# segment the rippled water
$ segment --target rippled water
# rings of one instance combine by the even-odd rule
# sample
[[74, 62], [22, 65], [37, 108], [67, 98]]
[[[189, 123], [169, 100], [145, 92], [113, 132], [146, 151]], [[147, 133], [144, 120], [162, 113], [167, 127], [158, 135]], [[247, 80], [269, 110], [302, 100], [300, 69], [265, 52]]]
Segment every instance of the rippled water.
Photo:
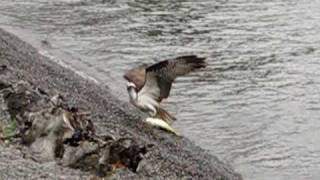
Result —
[[71, 56], [73, 60], [63, 59], [65, 63], [109, 86], [120, 99], [127, 100], [122, 74], [129, 68], [142, 63], [150, 63], [175, 56], [189, 54], [197, 54], [208, 58], [209, 67], [205, 70], [177, 80], [170, 97], [166, 103], [168, 109], [176, 114], [179, 120], [174, 126], [198, 144], [231, 164], [247, 179], [263, 180], [276, 179], [320, 179], [320, 173], [320, 58], [320, 1], [302, 0], [216, 0], [189, 1], [175, 0], [40, 0], [1, 0], [0, 9], [0, 26], [17, 27], [30, 31], [42, 40], [41, 46], [49, 52], [59, 51]]

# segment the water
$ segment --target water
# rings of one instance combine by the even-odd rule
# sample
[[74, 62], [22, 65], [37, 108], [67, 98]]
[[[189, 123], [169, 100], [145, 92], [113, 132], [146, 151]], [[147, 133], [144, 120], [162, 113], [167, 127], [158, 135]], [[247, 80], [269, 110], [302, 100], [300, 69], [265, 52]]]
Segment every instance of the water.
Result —
[[320, 1], [302, 0], [232, 0], [189, 1], [174, 0], [40, 0], [1, 0], [0, 9], [0, 25], [14, 29], [19, 28], [25, 30], [21, 34], [27, 38], [32, 34], [39, 39], [40, 45], [47, 53], [56, 55], [58, 51], [73, 58], [61, 58], [64, 63], [104, 85], [108, 85], [116, 96], [123, 100], [127, 100], [124, 81], [121, 77], [126, 70], [141, 63], [151, 63], [178, 55], [195, 54], [207, 57], [209, 65], [205, 70], [177, 80], [172, 89], [171, 96], [166, 102], [166, 107], [178, 117], [175, 127], [199, 145], [233, 165], [246, 179], [264, 180], [275, 179], [320, 179], [320, 120], [320, 60]]

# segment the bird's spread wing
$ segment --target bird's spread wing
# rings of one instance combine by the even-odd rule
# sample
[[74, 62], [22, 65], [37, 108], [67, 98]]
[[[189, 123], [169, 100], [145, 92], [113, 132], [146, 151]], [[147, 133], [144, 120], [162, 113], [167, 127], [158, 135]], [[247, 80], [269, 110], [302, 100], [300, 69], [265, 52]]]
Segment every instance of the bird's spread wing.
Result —
[[145, 77], [147, 65], [142, 65], [128, 71], [123, 77], [128, 81], [134, 83], [136, 86], [138, 91], [140, 91], [144, 85], [145, 81]]
[[190, 56], [184, 56], [178, 57], [174, 59], [166, 60], [158, 63], [151, 66], [146, 69], [146, 74], [145, 83], [143, 87], [139, 93], [139, 96], [146, 95], [150, 97], [159, 102], [163, 99], [168, 98], [170, 91], [172, 82], [174, 81], [176, 77], [184, 75], [196, 69], [202, 68], [206, 67], [205, 58], [200, 58], [191, 54]]

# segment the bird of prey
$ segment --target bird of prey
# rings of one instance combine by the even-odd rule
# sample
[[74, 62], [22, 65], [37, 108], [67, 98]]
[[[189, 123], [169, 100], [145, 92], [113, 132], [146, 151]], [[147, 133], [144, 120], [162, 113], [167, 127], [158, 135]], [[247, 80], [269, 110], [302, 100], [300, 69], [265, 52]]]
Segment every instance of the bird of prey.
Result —
[[181, 56], [173, 59], [165, 60], [150, 66], [144, 65], [132, 69], [127, 72], [123, 77], [128, 81], [127, 85], [127, 89], [131, 103], [137, 107], [141, 110], [149, 113], [152, 117], [156, 117], [164, 120], [169, 123], [177, 119], [170, 114], [160, 106], [161, 101], [169, 96], [172, 84], [176, 77], [185, 75], [190, 72], [198, 69], [206, 67], [205, 58], [198, 57], [194, 55], [188, 56]]

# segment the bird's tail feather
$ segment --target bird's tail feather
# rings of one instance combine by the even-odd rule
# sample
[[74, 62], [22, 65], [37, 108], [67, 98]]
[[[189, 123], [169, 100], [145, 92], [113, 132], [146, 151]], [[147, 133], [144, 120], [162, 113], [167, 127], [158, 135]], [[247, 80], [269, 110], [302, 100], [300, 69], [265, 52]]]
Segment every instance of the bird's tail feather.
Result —
[[168, 123], [170, 124], [177, 119], [172, 115], [167, 112], [167, 111], [160, 107], [157, 108], [157, 113], [156, 117], [157, 117], [164, 120]]

